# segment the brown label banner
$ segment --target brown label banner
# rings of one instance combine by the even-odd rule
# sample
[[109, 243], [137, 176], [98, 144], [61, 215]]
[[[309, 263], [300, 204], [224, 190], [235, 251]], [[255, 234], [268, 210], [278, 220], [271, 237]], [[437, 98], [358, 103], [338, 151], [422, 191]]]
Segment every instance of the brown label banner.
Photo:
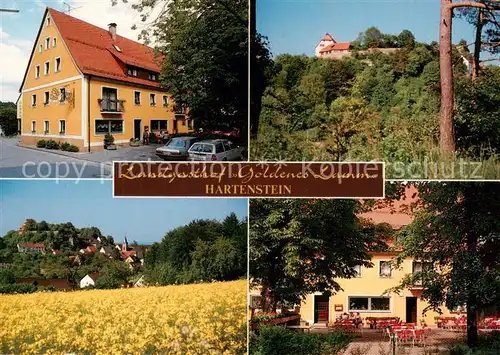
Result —
[[182, 162], [114, 162], [114, 178], [113, 193], [115, 197], [257, 197], [288, 198], [292, 197], [303, 198], [384, 198], [384, 164], [377, 162], [350, 163], [336, 162]]

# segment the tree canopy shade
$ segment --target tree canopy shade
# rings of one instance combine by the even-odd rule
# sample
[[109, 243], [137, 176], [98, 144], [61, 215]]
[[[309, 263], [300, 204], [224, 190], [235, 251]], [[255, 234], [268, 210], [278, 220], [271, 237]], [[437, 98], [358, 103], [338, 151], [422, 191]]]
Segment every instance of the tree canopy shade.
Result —
[[[188, 107], [197, 127], [212, 128], [222, 122], [240, 128], [243, 133], [248, 129], [248, 56], [249, 43], [248, 22], [248, 0], [179, 0], [175, 1], [157, 0], [139, 0], [132, 7], [139, 12], [144, 24], [140, 37], [147, 42], [153, 42], [159, 53], [164, 55], [160, 80], [165, 89], [172, 94], [176, 105]], [[160, 14], [151, 16], [151, 12], [156, 14], [158, 9]], [[115, 4], [118, 0], [112, 0]]]
[[4, 103], [5, 102], [0, 102], [0, 126], [4, 134], [8, 136], [16, 134], [18, 130], [17, 111], [15, 103], [8, 102]]
[[424, 289], [422, 297], [428, 301], [431, 308], [437, 310], [444, 305], [450, 309], [466, 305], [467, 309], [467, 332], [469, 345], [474, 346], [477, 341], [477, 314], [488, 307], [500, 305], [500, 186], [494, 183], [472, 182], [448, 182], [442, 183], [434, 182], [422, 183], [415, 183], [418, 189], [420, 200], [416, 206], [415, 220], [401, 231], [400, 245], [403, 251], [397, 256], [397, 262], [401, 263], [406, 257], [412, 257], [426, 262], [428, 266], [421, 272], [404, 279], [398, 288], [403, 288], [421, 281]]
[[308, 294], [316, 292], [333, 293], [340, 290], [338, 279], [355, 277], [354, 267], [358, 265], [371, 266], [369, 248], [378, 238], [378, 229], [371, 226], [365, 227], [354, 213], [362, 206], [355, 200], [291, 200], [255, 199], [250, 201], [250, 278], [253, 287], [260, 287], [263, 298], [263, 310], [268, 311], [275, 310], [280, 303], [298, 303]]

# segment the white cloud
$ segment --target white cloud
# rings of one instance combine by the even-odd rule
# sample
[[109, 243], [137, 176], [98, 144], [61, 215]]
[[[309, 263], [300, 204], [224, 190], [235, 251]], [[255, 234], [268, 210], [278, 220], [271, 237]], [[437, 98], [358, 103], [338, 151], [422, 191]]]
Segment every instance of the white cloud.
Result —
[[2, 54], [2, 64], [0, 67], [0, 85], [1, 89], [0, 94], [0, 101], [16, 101], [18, 97], [18, 91], [27, 66], [32, 46], [31, 42], [23, 39], [14, 37], [0, 28], [0, 51]]

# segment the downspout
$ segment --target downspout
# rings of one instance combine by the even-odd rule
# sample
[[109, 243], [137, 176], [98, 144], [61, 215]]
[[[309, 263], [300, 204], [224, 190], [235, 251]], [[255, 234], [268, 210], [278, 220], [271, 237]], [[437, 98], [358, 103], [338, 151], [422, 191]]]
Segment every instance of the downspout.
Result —
[[87, 128], [88, 132], [87, 131], [88, 137], [88, 152], [91, 152], [91, 140], [90, 142], [91, 136], [90, 130], [91, 116], [91, 105], [90, 103], [91, 95], [90, 91], [91, 87], [90, 83], [91, 81], [91, 77], [89, 74], [88, 81], [88, 99], [87, 97], [88, 103], [87, 101], [88, 108], [87, 106], [88, 115], [87, 120], [88, 120], [87, 124]]

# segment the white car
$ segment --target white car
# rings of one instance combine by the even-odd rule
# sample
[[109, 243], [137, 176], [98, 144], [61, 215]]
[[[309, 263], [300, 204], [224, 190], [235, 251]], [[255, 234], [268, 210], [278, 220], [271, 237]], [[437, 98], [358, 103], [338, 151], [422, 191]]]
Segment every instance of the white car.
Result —
[[244, 147], [237, 146], [229, 140], [225, 139], [215, 139], [213, 140], [207, 140], [194, 143], [188, 151], [188, 160], [193, 161], [233, 161], [242, 160], [243, 158]]

